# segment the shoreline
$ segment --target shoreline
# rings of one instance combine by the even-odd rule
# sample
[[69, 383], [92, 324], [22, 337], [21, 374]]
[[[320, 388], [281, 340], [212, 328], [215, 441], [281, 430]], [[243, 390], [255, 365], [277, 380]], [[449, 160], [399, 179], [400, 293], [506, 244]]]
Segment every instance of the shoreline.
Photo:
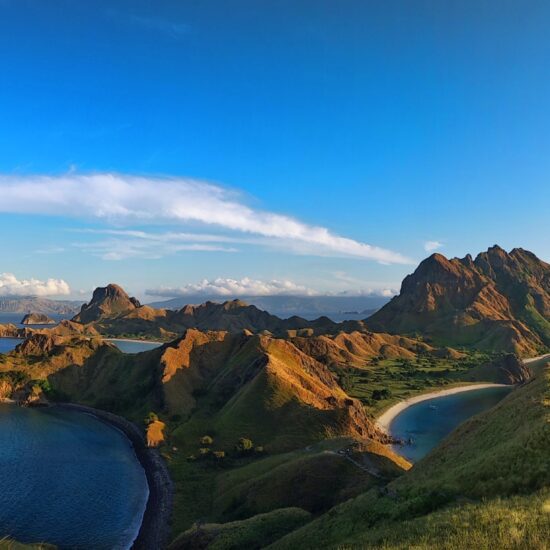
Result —
[[146, 505], [138, 533], [131, 546], [131, 550], [160, 550], [168, 544], [170, 535], [170, 523], [172, 511], [174, 488], [168, 470], [167, 465], [157, 449], [147, 447], [142, 431], [134, 424], [124, 418], [109, 412], [82, 405], [70, 403], [53, 403], [53, 407], [90, 414], [99, 420], [123, 432], [130, 442], [138, 460], [145, 472], [149, 493]]
[[116, 342], [116, 341], [123, 342], [145, 343], [148, 344], [157, 344], [160, 346], [159, 347], [167, 343], [167, 342], [158, 341], [150, 340], [144, 340], [128, 338], [118, 338], [102, 337], [104, 340]]
[[395, 404], [388, 409], [376, 418], [376, 425], [380, 431], [390, 436], [390, 430], [393, 420], [402, 412], [411, 406], [418, 403], [432, 399], [464, 392], [495, 387], [514, 387], [509, 384], [485, 383], [478, 383], [459, 386], [430, 392], [417, 395], [406, 399]]

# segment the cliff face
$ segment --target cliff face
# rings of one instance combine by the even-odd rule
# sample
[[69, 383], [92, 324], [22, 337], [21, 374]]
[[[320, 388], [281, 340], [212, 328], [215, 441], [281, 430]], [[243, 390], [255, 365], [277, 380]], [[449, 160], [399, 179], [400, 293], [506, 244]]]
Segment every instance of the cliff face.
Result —
[[449, 260], [440, 254], [434, 254], [422, 262], [413, 274], [406, 277], [402, 283], [401, 292], [379, 311], [368, 319], [367, 325], [375, 331], [408, 334], [421, 333], [440, 343], [457, 346], [469, 346], [484, 349], [511, 351], [525, 355], [534, 354], [550, 346], [550, 265], [537, 258], [534, 254], [521, 249], [515, 249], [508, 253], [495, 245], [487, 251], [478, 255], [474, 261], [469, 255], [462, 259]]
[[129, 297], [127, 293], [119, 286], [115, 284], [110, 284], [105, 287], [96, 288], [93, 294], [92, 299], [89, 303], [82, 306], [80, 313], [73, 318], [73, 321], [85, 324], [100, 320], [109, 317], [126, 313], [140, 307], [140, 303], [137, 299]]

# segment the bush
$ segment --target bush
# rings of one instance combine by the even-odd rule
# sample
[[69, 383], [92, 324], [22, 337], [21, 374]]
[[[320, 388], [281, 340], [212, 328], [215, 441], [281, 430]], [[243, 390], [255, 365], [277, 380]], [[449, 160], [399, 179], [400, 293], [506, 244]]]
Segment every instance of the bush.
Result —
[[225, 458], [225, 452], [223, 451], [214, 451], [213, 454], [216, 459], [220, 460], [224, 458]]
[[240, 453], [250, 452], [254, 447], [253, 443], [250, 439], [242, 437], [243, 438], [240, 438], [236, 446], [237, 451], [242, 452]]
[[209, 446], [213, 444], [214, 441], [212, 437], [208, 435], [204, 435], [200, 440], [201, 445], [205, 446]]
[[372, 395], [372, 399], [375, 400], [380, 400], [387, 399], [391, 398], [392, 394], [390, 390], [386, 389], [379, 390], [377, 389], [378, 390], [373, 390]]

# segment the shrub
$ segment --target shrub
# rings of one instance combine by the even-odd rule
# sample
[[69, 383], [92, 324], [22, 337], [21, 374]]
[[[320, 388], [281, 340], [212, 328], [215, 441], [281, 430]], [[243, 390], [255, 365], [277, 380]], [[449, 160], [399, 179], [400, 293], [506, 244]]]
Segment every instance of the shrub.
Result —
[[224, 458], [225, 458], [225, 452], [223, 451], [214, 451], [213, 454], [216, 459], [220, 460]]
[[390, 390], [385, 388], [385, 389], [378, 390], [373, 390], [372, 395], [372, 399], [374, 400], [378, 400], [389, 399], [392, 395], [391, 391]]
[[236, 446], [237, 451], [244, 453], [245, 452], [250, 452], [254, 447], [253, 443], [250, 439], [242, 437], [241, 437], [238, 442]]
[[200, 440], [201, 445], [205, 446], [209, 446], [213, 444], [213, 440], [214, 441], [212, 437], [208, 435], [204, 435]]

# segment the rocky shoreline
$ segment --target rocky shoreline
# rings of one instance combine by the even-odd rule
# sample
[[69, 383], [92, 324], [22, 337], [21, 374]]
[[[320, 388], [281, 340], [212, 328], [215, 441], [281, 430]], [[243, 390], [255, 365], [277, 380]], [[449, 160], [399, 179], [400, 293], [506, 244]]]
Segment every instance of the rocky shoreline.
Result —
[[91, 414], [100, 420], [120, 430], [128, 437], [134, 448], [135, 453], [145, 472], [149, 489], [149, 495], [143, 518], [138, 535], [132, 546], [132, 550], [159, 550], [166, 547], [169, 541], [173, 496], [173, 484], [169, 474], [167, 466], [157, 449], [147, 448], [143, 433], [135, 424], [121, 417], [108, 412], [77, 404], [64, 403], [54, 405], [58, 408]]

